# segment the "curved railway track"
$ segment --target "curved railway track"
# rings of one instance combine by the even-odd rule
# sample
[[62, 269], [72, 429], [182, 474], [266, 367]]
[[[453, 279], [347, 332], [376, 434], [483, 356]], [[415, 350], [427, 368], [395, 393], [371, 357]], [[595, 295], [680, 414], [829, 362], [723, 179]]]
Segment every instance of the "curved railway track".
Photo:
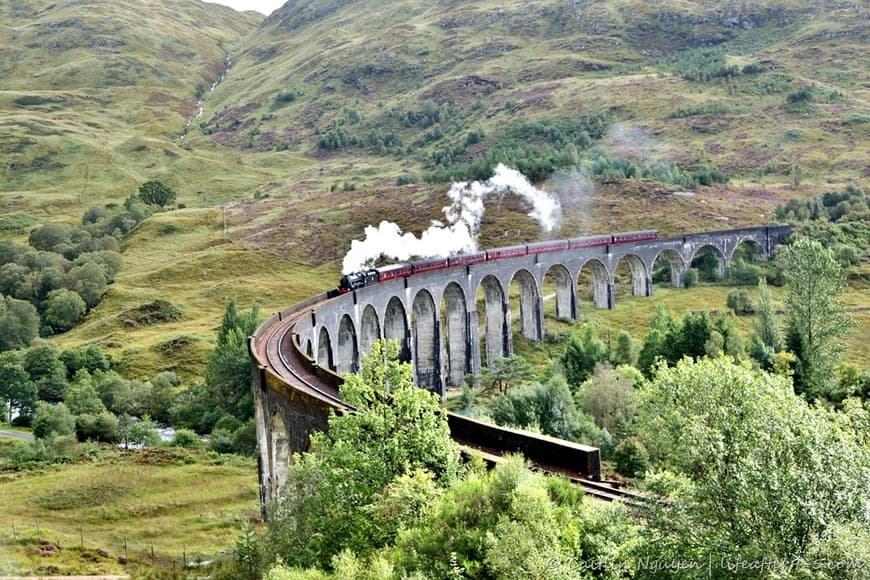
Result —
[[[323, 380], [311, 369], [312, 361], [301, 352], [294, 340], [294, 328], [297, 320], [309, 312], [308, 308], [284, 311], [259, 337], [255, 338], [253, 351], [262, 363], [290, 387], [303, 391], [324, 401], [337, 410], [344, 411], [353, 411], [353, 407], [341, 401], [337, 388]], [[571, 465], [555, 465], [550, 461], [542, 462], [529, 458], [532, 468], [545, 473], [564, 476], [574, 483], [582, 487], [586, 493], [595, 498], [606, 501], [618, 501], [634, 508], [646, 504], [648, 497], [621, 488], [617, 482], [594, 481], [580, 473]], [[516, 444], [494, 447], [491, 438], [484, 443], [467, 435], [460, 437], [452, 433], [464, 454], [478, 454], [490, 465], [504, 460], [505, 455], [518, 452]], [[528, 433], [524, 435], [534, 442], [542, 439], [539, 435]], [[314, 302], [307, 305], [315, 309], [319, 302]], [[512, 434], [523, 433], [515, 430], [510, 430]], [[567, 448], [571, 443], [564, 442]]]

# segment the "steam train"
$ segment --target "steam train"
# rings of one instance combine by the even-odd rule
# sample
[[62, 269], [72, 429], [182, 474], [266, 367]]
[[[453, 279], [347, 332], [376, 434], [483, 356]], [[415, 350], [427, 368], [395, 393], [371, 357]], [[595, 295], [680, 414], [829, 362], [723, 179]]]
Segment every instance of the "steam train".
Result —
[[562, 240], [547, 241], [510, 246], [489, 250], [398, 264], [354, 272], [341, 277], [338, 288], [329, 294], [333, 295], [342, 294], [367, 286], [391, 280], [431, 271], [535, 254], [564, 251], [576, 249], [658, 239], [656, 230], [637, 231], [584, 237]]

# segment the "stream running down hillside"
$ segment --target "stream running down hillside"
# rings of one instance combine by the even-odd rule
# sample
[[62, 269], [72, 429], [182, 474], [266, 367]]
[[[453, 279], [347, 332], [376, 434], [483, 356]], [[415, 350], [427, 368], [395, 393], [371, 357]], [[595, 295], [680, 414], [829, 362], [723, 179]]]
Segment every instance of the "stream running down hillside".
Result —
[[214, 92], [217, 87], [226, 77], [232, 68], [232, 57], [234, 53], [231, 51], [225, 55], [224, 62], [224, 68], [205, 95], [202, 96], [197, 102], [197, 113], [186, 122], [183, 133], [179, 135], [179, 141], [183, 141], [191, 129], [195, 128], [197, 122], [203, 117], [204, 111], [204, 101], [210, 94]]

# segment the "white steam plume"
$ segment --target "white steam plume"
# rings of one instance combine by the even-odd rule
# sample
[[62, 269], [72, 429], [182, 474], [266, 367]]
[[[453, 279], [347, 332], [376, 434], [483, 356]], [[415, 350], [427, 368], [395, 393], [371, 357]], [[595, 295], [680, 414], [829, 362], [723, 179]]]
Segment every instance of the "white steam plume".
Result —
[[561, 206], [558, 198], [531, 185], [520, 172], [499, 164], [493, 177], [485, 182], [464, 182], [454, 183], [448, 193], [452, 204], [443, 208], [447, 224], [436, 221], [418, 238], [410, 233], [403, 233], [397, 224], [383, 220], [378, 226], [366, 226], [364, 240], [352, 240], [350, 250], [343, 260], [343, 273], [350, 273], [372, 265], [381, 255], [403, 262], [415, 256], [423, 258], [444, 256], [476, 250], [480, 223], [484, 214], [484, 199], [488, 194], [509, 189], [522, 197], [534, 207], [528, 215], [536, 220], [545, 231], [552, 231], [558, 224], [561, 214]]

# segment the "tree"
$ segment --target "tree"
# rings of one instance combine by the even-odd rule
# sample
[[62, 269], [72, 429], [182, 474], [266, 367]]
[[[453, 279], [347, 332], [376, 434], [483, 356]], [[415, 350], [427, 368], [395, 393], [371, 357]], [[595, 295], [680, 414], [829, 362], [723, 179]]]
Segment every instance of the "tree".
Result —
[[156, 429], [156, 425], [147, 415], [141, 418], [132, 418], [128, 415], [124, 414], [119, 419], [119, 435], [125, 449], [129, 449], [130, 445], [137, 447], [152, 447], [158, 445], [161, 440], [159, 435]]
[[330, 416], [328, 432], [312, 434], [310, 452], [293, 455], [293, 466], [271, 519], [266, 542], [286, 563], [297, 566], [328, 566], [332, 557], [347, 548], [362, 556], [394, 539], [396, 522], [372, 516], [379, 494], [398, 477], [423, 471], [441, 485], [455, 478], [459, 459], [458, 448], [451, 439], [446, 419], [436, 395], [414, 386], [411, 365], [398, 361], [399, 346], [396, 341], [377, 341], [365, 358], [361, 374], [349, 374], [341, 388], [342, 399], [356, 408], [356, 412]]
[[75, 434], [75, 418], [66, 406], [62, 403], [52, 404], [41, 401], [37, 403], [33, 422], [32, 424], [34, 436], [40, 439], [44, 439], [57, 436], [67, 436]]
[[484, 391], [494, 390], [502, 394], [507, 393], [513, 384], [526, 382], [534, 377], [534, 368], [520, 355], [513, 354], [508, 357], [495, 359], [488, 367], [483, 368], [480, 378]]
[[93, 375], [97, 371], [108, 371], [111, 365], [108, 355], [98, 346], [92, 344], [85, 346], [80, 346], [64, 350], [60, 353], [59, 357], [66, 367], [68, 377], [73, 377], [79, 369], [84, 369]]
[[140, 198], [147, 204], [163, 207], [174, 202], [176, 198], [176, 193], [171, 187], [159, 181], [152, 180], [144, 182], [139, 188], [138, 193]]
[[621, 330], [617, 338], [617, 345], [611, 356], [611, 361], [615, 366], [624, 365], [635, 365], [638, 357], [638, 343], [626, 330]]
[[217, 345], [210, 354], [205, 372], [206, 383], [215, 401], [224, 411], [244, 421], [253, 417], [253, 396], [251, 390], [251, 377], [250, 362], [247, 351], [247, 337], [253, 334], [259, 324], [259, 307], [255, 303], [249, 312], [238, 314], [235, 301], [229, 301], [218, 334]]
[[[639, 541], [638, 529], [622, 506], [582, 501], [582, 493], [565, 480], [530, 472], [519, 458], [514, 457], [498, 464], [490, 471], [473, 471], [433, 499], [430, 508], [423, 510], [419, 521], [405, 527], [399, 534], [396, 550], [404, 574], [396, 577], [427, 578], [543, 578], [555, 580], [571, 580], [594, 577], [585, 566], [586, 561], [600, 563], [599, 572], [626, 565], [626, 556]], [[601, 577], [620, 577], [618, 573]]]
[[8, 361], [0, 364], [0, 398], [9, 403], [9, 422], [13, 419], [11, 413], [14, 408], [22, 415], [32, 415], [37, 399], [37, 390], [26, 370], [17, 362]]
[[87, 306], [84, 300], [77, 294], [67, 289], [63, 288], [50, 291], [44, 303], [43, 322], [57, 332], [63, 332], [70, 329], [83, 318], [87, 311]]
[[115, 443], [120, 439], [119, 422], [117, 417], [106, 410], [95, 415], [87, 414], [75, 416], [76, 434], [78, 441], [85, 441], [89, 440], [110, 443]]
[[48, 223], [31, 231], [28, 239], [29, 245], [38, 250], [53, 252], [62, 253], [63, 247], [70, 244], [73, 228], [69, 225], [58, 223]]
[[570, 390], [564, 377], [558, 374], [552, 377], [546, 384], [534, 383], [499, 396], [491, 404], [492, 417], [498, 424], [521, 428], [531, 428], [538, 429], [545, 434], [565, 439], [575, 440], [578, 435], [578, 413]]
[[76, 375], [74, 382], [70, 385], [65, 394], [64, 401], [70, 410], [74, 415], [99, 415], [107, 410], [94, 387], [90, 374], [85, 370], [79, 370]]
[[594, 418], [597, 425], [612, 434], [622, 433], [633, 418], [635, 411], [632, 399], [635, 390], [633, 382], [626, 374], [626, 366], [615, 369], [609, 365], [600, 365], [594, 374], [582, 384], [577, 392], [576, 397], [579, 407]]
[[35, 307], [28, 302], [5, 296], [0, 299], [0, 351], [25, 348], [38, 336], [39, 316]]
[[607, 348], [597, 335], [594, 326], [587, 323], [580, 332], [572, 335], [561, 360], [569, 384], [573, 387], [578, 386], [590, 376], [598, 363], [607, 360]]
[[782, 346], [780, 331], [775, 317], [775, 313], [769, 288], [765, 279], [762, 277], [758, 283], [758, 304], [757, 317], [755, 325], [755, 331], [759, 341], [768, 348], [771, 352], [778, 352]]
[[66, 369], [59, 357], [57, 350], [51, 345], [43, 342], [37, 344], [26, 351], [23, 360], [23, 366], [37, 387], [39, 399], [50, 402], [61, 402], [68, 387], [66, 375]]
[[853, 323], [843, 304], [838, 298], [845, 287], [845, 281], [841, 267], [834, 258], [831, 251], [822, 247], [821, 243], [800, 237], [794, 244], [784, 247], [779, 257], [783, 265], [787, 289], [786, 300], [788, 347], [798, 358], [795, 379], [795, 388], [799, 393], [805, 392], [812, 398], [822, 396], [833, 388], [836, 367], [845, 351], [843, 339], [848, 333]]
[[862, 430], [840, 428], [825, 411], [811, 407], [794, 393], [785, 379], [752, 369], [748, 363], [736, 364], [724, 357], [719, 359], [683, 360], [673, 368], [661, 368], [654, 379], [638, 392], [637, 432], [656, 466], [688, 479], [680, 500], [663, 508], [666, 513], [656, 524], [659, 536], [680, 545], [681, 553], [702, 557], [717, 554], [737, 554], [750, 559], [763, 555], [790, 559], [802, 556], [811, 544], [833, 524], [861, 520], [870, 491], [870, 456]]
[[93, 260], [88, 259], [80, 262], [69, 270], [64, 277], [64, 286], [79, 295], [85, 302], [90, 309], [98, 304], [107, 286], [106, 274], [104, 268]]

